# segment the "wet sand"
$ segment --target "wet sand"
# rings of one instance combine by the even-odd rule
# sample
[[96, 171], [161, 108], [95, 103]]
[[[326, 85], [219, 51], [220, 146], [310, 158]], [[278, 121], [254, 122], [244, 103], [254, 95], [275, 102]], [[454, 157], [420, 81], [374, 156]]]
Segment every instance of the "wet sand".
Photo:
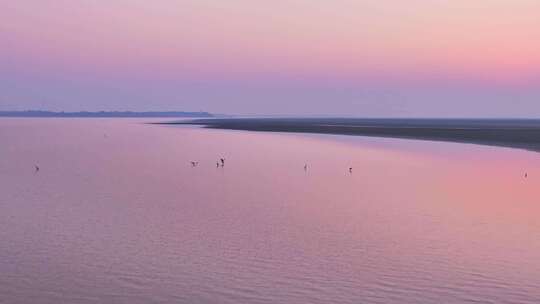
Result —
[[417, 139], [469, 143], [519, 148], [535, 151], [540, 151], [540, 120], [534, 119], [363, 119], [341, 118], [236, 118], [234, 119], [201, 119], [178, 122], [171, 122], [166, 124], [180, 124], [203, 125], [207, 128], [255, 131], [333, 134]]

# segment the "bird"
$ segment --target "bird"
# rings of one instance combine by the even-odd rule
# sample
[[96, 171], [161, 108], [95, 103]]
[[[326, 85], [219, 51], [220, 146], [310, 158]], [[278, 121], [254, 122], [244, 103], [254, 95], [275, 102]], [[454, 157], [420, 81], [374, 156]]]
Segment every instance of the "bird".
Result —
[[221, 164], [221, 166], [224, 166], [225, 160], [225, 158], [220, 158]]
[[307, 167], [308, 167], [306, 163], [304, 166], [304, 171], [307, 171]]
[[216, 162], [216, 167], [217, 169], [220, 165], [219, 162]]
[[198, 162], [196, 161], [190, 161], [190, 162], [193, 168], [194, 167], [198, 165]]
[[35, 172], [37, 173], [40, 169], [38, 165], [34, 165], [35, 167]]
[[354, 168], [350, 167], [349, 168], [349, 172], [352, 173], [352, 169]]
[[525, 178], [529, 177], [528, 176], [527, 172], [526, 174], [525, 172]]

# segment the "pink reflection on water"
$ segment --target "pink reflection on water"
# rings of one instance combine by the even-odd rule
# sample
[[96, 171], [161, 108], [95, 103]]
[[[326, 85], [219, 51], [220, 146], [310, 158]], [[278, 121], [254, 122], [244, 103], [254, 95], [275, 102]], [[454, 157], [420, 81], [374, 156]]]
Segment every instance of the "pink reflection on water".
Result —
[[[89, 299], [138, 303], [157, 301], [267, 303], [271, 302], [356, 303], [360, 301], [392, 303], [420, 303], [478, 301], [535, 303], [540, 297], [540, 263], [536, 262], [540, 246], [537, 204], [540, 160], [537, 153], [512, 149], [445, 143], [353, 137], [258, 133], [149, 125], [131, 119], [8, 119], [0, 120], [0, 138], [4, 148], [0, 164], [1, 204], [0, 239], [0, 294], [14, 302], [39, 300], [48, 304], [68, 300], [82, 303]], [[226, 157], [226, 166], [216, 168], [215, 163], [221, 157]], [[40, 173], [34, 174], [33, 163], [41, 165]], [[188, 161], [200, 161], [194, 169]]]

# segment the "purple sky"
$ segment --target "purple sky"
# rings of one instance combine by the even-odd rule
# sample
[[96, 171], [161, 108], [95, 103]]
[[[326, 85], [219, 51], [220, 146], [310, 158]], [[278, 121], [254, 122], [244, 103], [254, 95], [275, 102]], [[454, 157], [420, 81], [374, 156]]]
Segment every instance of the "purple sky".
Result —
[[84, 110], [196, 110], [234, 114], [338, 115], [367, 116], [457, 116], [540, 117], [540, 0], [416, 0], [402, 1], [378, 0], [281, 0], [269, 1], [247, 0], [159, 0], [153, 1], [131, 0], [92, 1], [88, 0], [42, 0], [0, 1], [0, 110], [40, 109], [73, 111]]

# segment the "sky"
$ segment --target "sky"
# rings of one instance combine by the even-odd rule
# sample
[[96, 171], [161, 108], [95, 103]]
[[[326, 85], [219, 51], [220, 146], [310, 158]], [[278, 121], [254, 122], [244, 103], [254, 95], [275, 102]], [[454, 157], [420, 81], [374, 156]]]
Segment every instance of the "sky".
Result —
[[389, 117], [540, 117], [540, 0], [265, 0], [0, 0], [0, 110], [19, 110], [34, 109], [71, 111], [88, 110], [180, 110], [249, 115], [291, 115]]

